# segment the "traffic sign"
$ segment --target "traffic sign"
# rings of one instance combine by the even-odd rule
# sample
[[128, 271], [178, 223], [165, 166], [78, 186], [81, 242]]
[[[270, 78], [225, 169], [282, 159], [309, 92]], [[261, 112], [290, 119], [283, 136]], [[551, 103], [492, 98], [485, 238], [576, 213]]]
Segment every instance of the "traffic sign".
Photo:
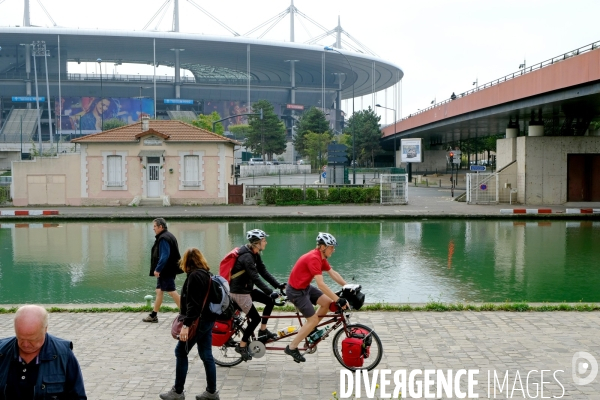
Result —
[[347, 157], [345, 155], [343, 156], [333, 156], [329, 155], [328, 158], [328, 163], [344, 163], [347, 161]]
[[475, 165], [471, 165], [470, 168], [471, 171], [477, 171], [479, 172], [486, 171], [486, 167], [485, 166]]
[[325, 171], [321, 174], [323, 179], [327, 178], [326, 177], [326, 171]]

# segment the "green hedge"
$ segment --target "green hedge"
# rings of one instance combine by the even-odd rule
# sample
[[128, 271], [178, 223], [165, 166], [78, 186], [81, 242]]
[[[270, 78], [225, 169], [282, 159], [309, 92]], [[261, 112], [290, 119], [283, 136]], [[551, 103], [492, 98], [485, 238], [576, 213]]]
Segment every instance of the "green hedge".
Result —
[[344, 203], [355, 203], [359, 204], [364, 203], [379, 202], [380, 196], [380, 188], [377, 186], [366, 188], [349, 188], [345, 187], [341, 188], [319, 189], [307, 188], [305, 194], [301, 188], [279, 188], [273, 187], [265, 188], [263, 192], [263, 199], [266, 204], [278, 204], [282, 205], [301, 204], [313, 204]]

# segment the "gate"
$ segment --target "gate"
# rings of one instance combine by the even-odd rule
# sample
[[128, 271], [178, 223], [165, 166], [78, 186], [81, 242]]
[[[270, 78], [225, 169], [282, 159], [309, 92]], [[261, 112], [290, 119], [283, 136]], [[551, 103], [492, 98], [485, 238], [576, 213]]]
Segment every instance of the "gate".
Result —
[[467, 173], [466, 188], [467, 203], [472, 204], [499, 204], [499, 181], [497, 173]]
[[243, 184], [239, 185], [236, 185], [228, 184], [228, 204], [244, 204], [243, 188]]
[[382, 205], [391, 204], [408, 204], [408, 174], [380, 174], [380, 201]]

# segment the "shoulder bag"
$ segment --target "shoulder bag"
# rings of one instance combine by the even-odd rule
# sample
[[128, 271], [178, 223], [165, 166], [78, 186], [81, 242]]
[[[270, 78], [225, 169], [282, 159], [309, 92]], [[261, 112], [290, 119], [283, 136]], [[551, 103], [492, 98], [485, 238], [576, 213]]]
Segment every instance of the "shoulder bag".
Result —
[[[183, 326], [183, 321], [186, 315], [178, 314], [172, 322], [171, 329], [171, 334], [174, 339], [179, 340], [180, 333]], [[190, 325], [188, 333], [188, 339], [194, 337], [199, 323], [200, 316]], [[203, 311], [210, 291], [210, 287], [208, 287], [206, 294], [200, 313]], [[211, 284], [210, 277], [209, 279], [209, 285]], [[188, 292], [189, 294], [189, 281], [188, 284]]]

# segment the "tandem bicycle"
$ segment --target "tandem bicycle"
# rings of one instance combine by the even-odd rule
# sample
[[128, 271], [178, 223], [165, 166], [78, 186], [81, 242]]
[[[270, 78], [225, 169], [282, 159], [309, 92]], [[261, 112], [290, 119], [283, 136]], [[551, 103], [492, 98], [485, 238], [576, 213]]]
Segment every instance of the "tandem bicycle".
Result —
[[[302, 354], [312, 354], [317, 351], [317, 346], [333, 334], [332, 350], [335, 357], [340, 364], [350, 370], [373, 370], [382, 359], [383, 351], [381, 340], [371, 327], [361, 324], [350, 324], [351, 311], [360, 309], [364, 302], [365, 295], [360, 292], [362, 286], [355, 284], [347, 284], [337, 295], [348, 300], [349, 309], [342, 310], [333, 302], [329, 311], [319, 323], [315, 329], [298, 348]], [[216, 364], [223, 367], [234, 367], [243, 361], [242, 356], [235, 351], [235, 347], [243, 336], [248, 322], [247, 317], [237, 309], [232, 319], [225, 321], [216, 321], [212, 334], [213, 356]], [[278, 337], [264, 342], [257, 339], [254, 332], [248, 346], [249, 354], [254, 358], [262, 358], [267, 352], [283, 352], [286, 345], [278, 346], [280, 341], [288, 339], [297, 334], [297, 330], [291, 332], [280, 330]], [[303, 317], [297, 309], [294, 314], [272, 315], [268, 319], [288, 319], [297, 320], [301, 328], [303, 324]], [[288, 298], [282, 293], [276, 302], [277, 306], [284, 306]], [[312, 334], [318, 332], [317, 338]]]

